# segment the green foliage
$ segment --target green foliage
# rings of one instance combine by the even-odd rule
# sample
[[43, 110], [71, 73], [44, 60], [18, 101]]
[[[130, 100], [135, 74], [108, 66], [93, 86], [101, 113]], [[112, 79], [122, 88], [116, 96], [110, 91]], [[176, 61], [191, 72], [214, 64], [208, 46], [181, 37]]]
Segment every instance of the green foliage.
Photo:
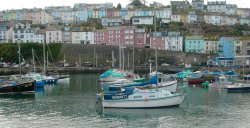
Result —
[[17, 44], [0, 44], [0, 57], [3, 58], [3, 61], [13, 61], [17, 58], [17, 54], [18, 50]]
[[[33, 48], [36, 54], [39, 59], [39, 60], [43, 60], [43, 44], [31, 43], [21, 43], [20, 45], [21, 50], [21, 54], [25, 60], [31, 60], [32, 58], [32, 48]], [[4, 61], [9, 61], [14, 62], [12, 61], [17, 61], [18, 55], [18, 45], [16, 44], [11, 43], [8, 43], [4, 44], [0, 44], [0, 57], [4, 58], [3, 62]], [[45, 50], [48, 51], [48, 47], [50, 49], [53, 59], [54, 60], [58, 60], [60, 56], [60, 53], [62, 48], [62, 44], [58, 43], [55, 43], [51, 44], [45, 45]], [[49, 56], [49, 60], [51, 61], [51, 59]]]
[[138, 8], [143, 7], [143, 5], [141, 1], [139, 0], [132, 0], [130, 4], [133, 5], [133, 6]]
[[117, 9], [121, 9], [122, 8], [120, 2], [119, 4], [118, 2]]

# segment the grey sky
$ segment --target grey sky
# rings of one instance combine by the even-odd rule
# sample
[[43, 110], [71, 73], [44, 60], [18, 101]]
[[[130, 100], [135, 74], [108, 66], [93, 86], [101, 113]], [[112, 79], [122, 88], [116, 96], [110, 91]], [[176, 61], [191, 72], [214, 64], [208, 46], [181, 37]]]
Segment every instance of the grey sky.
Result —
[[[35, 7], [38, 8], [43, 8], [46, 6], [60, 6], [65, 5], [72, 6], [73, 8], [74, 3], [99, 3], [112, 2], [115, 7], [118, 3], [121, 3], [123, 8], [124, 7], [129, 3], [129, 0], [0, 0], [0, 10], [12, 9], [31, 8]], [[227, 0], [227, 3], [232, 4], [237, 4], [239, 8], [240, 7], [244, 7], [245, 8], [250, 7], [250, 1], [248, 0]], [[162, 3], [167, 6], [170, 2], [170, 0], [147, 0], [148, 4], [153, 2], [154, 1]], [[207, 3], [207, 0], [205, 0], [205, 3]], [[214, 0], [208, 0], [211, 1], [216, 1]], [[190, 0], [189, 0], [190, 2], [192, 1]]]

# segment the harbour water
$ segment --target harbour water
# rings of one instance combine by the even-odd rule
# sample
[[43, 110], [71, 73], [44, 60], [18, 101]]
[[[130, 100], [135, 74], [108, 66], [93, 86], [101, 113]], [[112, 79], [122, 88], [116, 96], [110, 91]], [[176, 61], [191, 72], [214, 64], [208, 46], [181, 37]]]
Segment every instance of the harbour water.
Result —
[[225, 90], [221, 89], [209, 89], [193, 86], [189, 86], [185, 84], [180, 84], [179, 87], [182, 88], [186, 95], [184, 102], [178, 107], [154, 109], [101, 109], [100, 104], [96, 104], [96, 93], [100, 91], [100, 87], [97, 81], [99, 75], [89, 74], [91, 75], [83, 74], [79, 75], [71, 75], [69, 84], [66, 83], [54, 85], [46, 85], [45, 89], [40, 89], [36, 91], [35, 95], [24, 95], [4, 97], [0, 96], [0, 128], [38, 127], [36, 128], [45, 127], [55, 127], [66, 128], [70, 127], [97, 128], [101, 127], [104, 128], [121, 128], [125, 127], [134, 128], [142, 127], [147, 128], [172, 128], [217, 127], [229, 128], [234, 127], [250, 127], [249, 123], [250, 115], [250, 93], [229, 93]]

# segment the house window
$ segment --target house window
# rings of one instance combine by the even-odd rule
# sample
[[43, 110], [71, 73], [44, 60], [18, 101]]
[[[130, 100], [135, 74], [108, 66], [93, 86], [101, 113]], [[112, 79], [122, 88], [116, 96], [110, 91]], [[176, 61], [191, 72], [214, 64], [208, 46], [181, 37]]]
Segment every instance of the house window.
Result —
[[114, 31], [109, 31], [109, 34], [112, 34], [113, 32]]

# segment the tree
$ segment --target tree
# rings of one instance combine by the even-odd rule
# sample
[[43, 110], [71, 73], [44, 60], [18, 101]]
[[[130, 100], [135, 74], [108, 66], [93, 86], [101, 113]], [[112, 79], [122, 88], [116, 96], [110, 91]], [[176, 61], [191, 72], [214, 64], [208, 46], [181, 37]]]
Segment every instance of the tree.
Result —
[[120, 2], [119, 4], [118, 2], [117, 9], [121, 9], [122, 8]]
[[139, 0], [131, 0], [131, 1], [130, 5], [134, 5], [132, 6], [139, 8], [143, 6], [142, 2]]

